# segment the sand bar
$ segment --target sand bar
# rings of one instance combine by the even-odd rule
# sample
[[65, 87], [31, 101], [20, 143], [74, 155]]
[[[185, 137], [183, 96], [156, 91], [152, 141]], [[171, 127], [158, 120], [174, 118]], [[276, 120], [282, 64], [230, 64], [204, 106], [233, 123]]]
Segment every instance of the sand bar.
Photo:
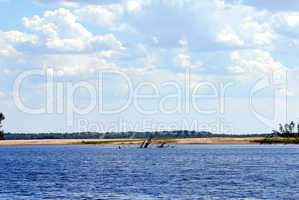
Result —
[[[63, 145], [78, 144], [82, 144], [83, 142], [88, 143], [95, 143], [104, 145], [105, 144], [115, 145], [119, 145], [140, 144], [143, 140], [141, 139], [41, 139], [37, 140], [8, 140], [0, 141], [0, 146], [3, 145]], [[248, 137], [244, 138], [224, 137], [216, 137], [214, 138], [194, 138], [172, 139], [154, 139], [153, 144], [165, 143], [170, 144], [251, 144], [258, 143], [255, 141], [262, 139], [262, 137]]]

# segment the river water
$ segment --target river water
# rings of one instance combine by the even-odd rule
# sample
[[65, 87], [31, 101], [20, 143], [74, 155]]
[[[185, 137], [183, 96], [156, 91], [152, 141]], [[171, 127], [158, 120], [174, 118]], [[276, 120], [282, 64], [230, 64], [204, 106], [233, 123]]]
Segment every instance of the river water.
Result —
[[16, 146], [0, 147], [0, 199], [10, 200], [19, 199], [61, 199], [110, 199], [146, 200], [157, 199], [256, 199], [299, 199], [299, 146], [293, 145], [183, 145], [161, 149], [157, 148], [139, 149], [135, 146], [128, 146], [120, 149], [116, 146], [71, 145], [59, 146]]

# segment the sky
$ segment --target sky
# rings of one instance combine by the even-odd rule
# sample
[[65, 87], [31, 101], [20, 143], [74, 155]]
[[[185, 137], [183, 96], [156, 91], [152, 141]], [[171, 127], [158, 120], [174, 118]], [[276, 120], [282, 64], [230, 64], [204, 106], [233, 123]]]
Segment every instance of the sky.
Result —
[[73, 132], [86, 131], [107, 132], [130, 131], [185, 130], [202, 130], [230, 134], [265, 133], [277, 129], [279, 123], [299, 121], [298, 99], [299, 31], [299, 3], [295, 0], [279, 1], [257, 0], [123, 0], [65, 1], [22, 1], [0, 0], [0, 111], [7, 117], [3, 124], [5, 132]]

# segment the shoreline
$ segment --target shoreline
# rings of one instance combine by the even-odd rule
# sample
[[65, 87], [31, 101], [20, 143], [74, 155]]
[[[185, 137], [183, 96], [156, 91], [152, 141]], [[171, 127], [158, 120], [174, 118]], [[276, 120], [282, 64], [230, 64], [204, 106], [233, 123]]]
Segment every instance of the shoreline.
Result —
[[[32, 140], [6, 140], [0, 141], [0, 146], [28, 145], [138, 145], [142, 143], [145, 139], [36, 139]], [[261, 144], [264, 138], [262, 137], [246, 137], [242, 138], [234, 137], [210, 137], [208, 138], [182, 138], [178, 139], [174, 138], [160, 139], [153, 139], [151, 144], [161, 144], [161, 143], [178, 145], [185, 144]]]

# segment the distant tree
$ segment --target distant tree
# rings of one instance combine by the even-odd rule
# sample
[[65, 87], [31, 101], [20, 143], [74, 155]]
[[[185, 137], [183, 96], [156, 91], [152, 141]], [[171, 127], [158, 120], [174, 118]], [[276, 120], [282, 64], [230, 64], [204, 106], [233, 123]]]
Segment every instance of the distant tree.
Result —
[[283, 124], [279, 124], [279, 130], [281, 134], [284, 134], [284, 129], [282, 125]]
[[289, 125], [290, 133], [293, 133], [295, 126], [295, 124], [292, 120], [291, 123]]
[[290, 131], [289, 127], [290, 129], [289, 124], [286, 123], [284, 126], [284, 134], [285, 136], [289, 136]]
[[[299, 125], [298, 123], [296, 127], [296, 125], [293, 120], [292, 122], [291, 120], [291, 123], [287, 124], [289, 123], [283, 124], [285, 125], [279, 124], [279, 132], [277, 132], [280, 136], [285, 137], [292, 137], [299, 136]], [[296, 130], [295, 128], [297, 128], [297, 132]]]
[[5, 117], [3, 113], [0, 113], [0, 140], [4, 140], [4, 132], [1, 130], [2, 126], [2, 121], [5, 120]]

